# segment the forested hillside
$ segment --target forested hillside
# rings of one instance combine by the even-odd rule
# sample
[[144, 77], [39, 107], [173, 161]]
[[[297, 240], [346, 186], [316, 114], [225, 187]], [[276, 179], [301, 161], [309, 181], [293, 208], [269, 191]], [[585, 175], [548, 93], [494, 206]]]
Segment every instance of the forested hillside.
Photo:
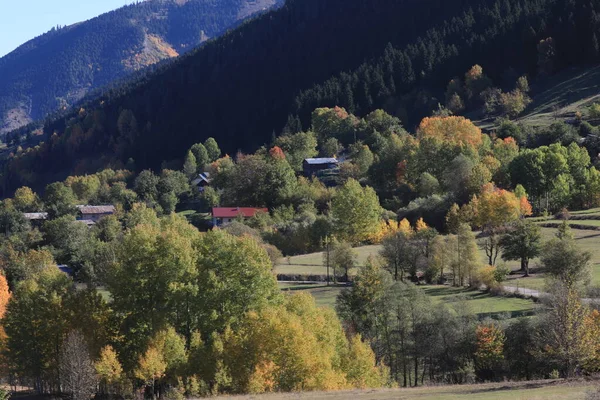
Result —
[[16, 128], [34, 119], [44, 118], [48, 113], [67, 108], [91, 90], [107, 84], [134, 71], [189, 51], [202, 42], [219, 35], [246, 17], [281, 2], [277, 0], [212, 0], [164, 1], [152, 0], [130, 5], [85, 22], [57, 28], [26, 43], [11, 53], [0, 59], [0, 134]]
[[444, 91], [448, 81], [478, 62], [495, 82], [509, 82], [508, 77], [527, 73], [534, 78], [539, 70], [539, 42], [549, 37], [553, 38], [551, 65], [543, 72], [548, 73], [566, 66], [590, 63], [598, 59], [598, 0], [505, 0], [401, 1], [385, 0], [374, 2], [332, 0], [325, 2], [314, 0], [289, 0], [286, 5], [246, 24], [169, 65], [105, 93], [101, 97], [66, 115], [45, 124], [42, 146], [20, 153], [4, 167], [4, 189], [9, 191], [23, 184], [35, 186], [74, 173], [90, 172], [106, 166], [128, 165], [137, 169], [158, 167], [165, 161], [176, 159], [192, 144], [211, 136], [217, 137], [226, 152], [254, 149], [268, 141], [290, 121], [289, 130], [298, 131], [298, 121], [290, 116], [298, 115], [306, 129], [310, 114], [316, 107], [340, 105], [360, 116], [375, 108], [382, 108], [399, 117], [406, 126], [412, 127], [444, 101]]

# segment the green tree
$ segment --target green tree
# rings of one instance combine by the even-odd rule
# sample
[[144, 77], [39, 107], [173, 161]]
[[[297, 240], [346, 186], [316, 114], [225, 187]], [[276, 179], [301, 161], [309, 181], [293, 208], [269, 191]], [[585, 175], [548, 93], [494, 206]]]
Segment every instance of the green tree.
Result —
[[348, 282], [349, 278], [349, 271], [354, 268], [357, 262], [357, 254], [349, 243], [343, 242], [336, 242], [333, 246], [333, 250], [331, 256], [331, 262], [334, 267], [334, 271], [339, 270], [344, 270], [344, 275], [343, 277], [344, 281]]
[[527, 220], [521, 220], [516, 223], [514, 227], [502, 237], [499, 243], [502, 250], [502, 259], [506, 261], [513, 260], [519, 260], [525, 277], [529, 275], [529, 261], [533, 258], [537, 257], [540, 253], [541, 247], [541, 230], [539, 226]]
[[411, 232], [398, 231], [391, 235], [385, 237], [382, 243], [382, 248], [380, 254], [385, 261], [386, 268], [392, 275], [396, 281], [399, 280], [403, 281], [406, 274], [410, 272], [416, 264], [416, 260], [418, 257], [418, 253], [411, 240]]
[[420, 197], [428, 197], [439, 193], [440, 189], [440, 185], [438, 180], [432, 175], [427, 172], [425, 172], [420, 175], [418, 183], [418, 193]]
[[179, 300], [191, 299], [189, 291], [194, 289], [193, 280], [197, 274], [195, 266], [198, 259], [196, 248], [199, 233], [180, 216], [170, 216], [162, 219], [158, 225], [140, 224], [129, 229], [116, 249], [117, 261], [109, 272], [106, 285], [112, 296], [112, 306], [120, 321], [119, 330], [128, 337], [118, 348], [126, 370], [134, 368], [131, 363], [136, 361], [145, 349], [149, 338], [169, 324], [176, 322], [176, 315], [182, 325], [189, 327], [191, 316], [178, 310]]
[[59, 264], [80, 265], [85, 259], [87, 247], [90, 243], [90, 230], [86, 225], [75, 220], [74, 216], [66, 215], [55, 219], [45, 222], [42, 228], [45, 239], [45, 243], [51, 247], [54, 257]]
[[43, 392], [45, 386], [57, 388], [59, 375], [58, 370], [61, 346], [69, 330], [69, 316], [64, 307], [64, 300], [73, 285], [71, 279], [54, 267], [43, 270], [33, 279], [27, 280], [17, 287], [9, 304], [2, 323], [7, 333], [7, 356], [13, 371], [21, 376], [32, 377], [36, 391]]
[[284, 152], [289, 163], [295, 171], [302, 171], [302, 164], [304, 159], [314, 157], [318, 154], [316, 149], [317, 147], [317, 142], [316, 135], [312, 132], [300, 132], [293, 134], [280, 136], [275, 140], [274, 145], [280, 147]]
[[68, 215], [74, 215], [78, 212], [75, 207], [76, 203], [76, 198], [71, 188], [62, 183], [56, 182], [58, 183], [53, 183], [47, 186], [45, 191], [44, 200], [45, 208], [48, 213], [49, 218], [52, 219]]
[[590, 261], [592, 256], [590, 252], [580, 250], [577, 246], [574, 239], [567, 226], [566, 232], [559, 237], [553, 239], [546, 243], [542, 251], [541, 260], [547, 274], [565, 285], [570, 290], [574, 289], [578, 283], [587, 284], [590, 278]]
[[364, 176], [368, 171], [374, 161], [374, 156], [370, 149], [368, 145], [359, 142], [354, 144], [349, 147], [350, 153], [350, 157], [353, 163], [358, 167], [358, 171], [360, 176]]
[[153, 172], [149, 170], [143, 170], [138, 176], [135, 180], [134, 185], [134, 190], [141, 199], [146, 202], [155, 202], [158, 196], [158, 191], [157, 187], [159, 182], [159, 178]]
[[184, 174], [190, 178], [195, 177], [198, 169], [198, 167], [196, 162], [196, 158], [191, 150], [187, 152], [187, 154], [184, 161], [183, 170]]
[[379, 200], [374, 190], [369, 187], [362, 187], [355, 179], [349, 179], [335, 194], [332, 202], [331, 211], [339, 237], [354, 244], [366, 241], [376, 232], [379, 224], [380, 216], [380, 208]]
[[202, 169], [208, 164], [213, 161], [209, 155], [207, 148], [201, 143], [197, 143], [192, 146], [190, 150], [194, 156], [197, 166], [197, 172], [204, 172], [199, 170]]
[[217, 160], [221, 155], [221, 150], [218, 145], [215, 139], [211, 137], [205, 141], [204, 146], [206, 149], [208, 154], [208, 158], [209, 162], [213, 162]]
[[41, 202], [38, 196], [28, 187], [21, 187], [15, 191], [13, 198], [13, 203], [15, 207], [18, 211], [25, 212], [35, 212], [40, 210], [41, 206]]
[[325, 140], [320, 147], [319, 155], [323, 157], [337, 157], [339, 153], [343, 152], [343, 147], [340, 143], [338, 139], [332, 137]]
[[247, 311], [260, 309], [261, 307], [279, 299], [279, 291], [277, 287], [275, 278], [271, 271], [271, 262], [267, 253], [254, 238], [246, 236], [237, 238], [223, 231], [218, 230], [209, 232], [202, 236], [198, 246], [197, 277], [198, 293], [195, 303], [199, 307], [195, 313], [195, 321], [193, 325], [205, 334], [223, 331], [226, 326], [235, 326]]

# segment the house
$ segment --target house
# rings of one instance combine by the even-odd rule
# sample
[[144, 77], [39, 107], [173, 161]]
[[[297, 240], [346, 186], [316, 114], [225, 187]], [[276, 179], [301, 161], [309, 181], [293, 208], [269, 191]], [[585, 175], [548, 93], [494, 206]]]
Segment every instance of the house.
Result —
[[203, 172], [205, 173], [198, 174], [197, 178], [195, 179], [191, 182], [193, 186], [197, 187], [200, 192], [203, 192], [205, 187], [210, 185], [211, 180], [210, 177], [210, 173], [208, 172]]
[[71, 277], [75, 276], [74, 275], [74, 272], [72, 268], [66, 265], [57, 265], [58, 270]]
[[303, 161], [303, 172], [306, 177], [309, 177], [314, 175], [320, 171], [337, 168], [338, 164], [338, 160], [335, 158], [308, 158]]
[[87, 205], [78, 205], [77, 208], [79, 211], [81, 217], [77, 219], [81, 221], [85, 221], [89, 225], [88, 221], [92, 223], [95, 223], [105, 216], [113, 215], [116, 211], [114, 206], [112, 205], [91, 206]]
[[212, 208], [213, 226], [219, 226], [226, 225], [234, 221], [236, 218], [241, 217], [245, 219], [251, 218], [260, 212], [268, 212], [268, 209], [264, 208], [253, 208], [233, 207], [229, 208], [225, 207]]
[[47, 219], [48, 217], [48, 213], [44, 212], [37, 212], [33, 213], [25, 213], [23, 214], [24, 218], [30, 221], [42, 221]]

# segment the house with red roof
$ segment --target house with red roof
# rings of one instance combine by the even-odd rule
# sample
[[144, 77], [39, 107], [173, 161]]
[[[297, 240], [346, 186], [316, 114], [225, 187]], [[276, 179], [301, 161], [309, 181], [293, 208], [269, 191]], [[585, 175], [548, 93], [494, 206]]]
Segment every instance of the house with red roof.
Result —
[[226, 225], [234, 221], [235, 219], [240, 217], [246, 219], [254, 217], [257, 213], [262, 212], [268, 212], [267, 208], [234, 207], [233, 207], [214, 207], [212, 211], [213, 226], [219, 226]]

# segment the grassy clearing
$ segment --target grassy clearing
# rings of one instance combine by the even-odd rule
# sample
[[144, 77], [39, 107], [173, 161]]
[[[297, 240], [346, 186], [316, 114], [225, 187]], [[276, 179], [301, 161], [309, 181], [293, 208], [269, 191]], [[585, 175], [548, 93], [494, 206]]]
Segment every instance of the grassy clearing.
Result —
[[511, 318], [529, 315], [532, 314], [535, 308], [535, 303], [529, 300], [511, 297], [494, 296], [489, 293], [485, 293], [477, 290], [462, 288], [457, 288], [446, 286], [437, 285], [433, 286], [424, 286], [423, 290], [437, 303], [451, 304], [463, 300], [467, 300], [467, 303], [471, 310], [481, 318], [490, 317], [498, 317], [503, 314], [509, 314]]
[[[518, 317], [532, 314], [535, 308], [534, 302], [530, 300], [508, 297], [496, 296], [476, 290], [472, 290], [439, 285], [422, 287], [427, 295], [431, 296], [434, 303], [445, 303], [449, 304], [465, 299], [471, 309], [479, 318], [492, 317], [498, 317], [502, 314], [508, 314], [512, 317]], [[300, 291], [310, 293], [315, 299], [318, 306], [322, 306], [334, 308], [336, 298], [344, 287], [342, 286], [327, 286], [324, 284], [305, 284], [283, 283], [279, 282], [279, 287], [286, 293], [294, 293]]]
[[[295, 275], [325, 275], [327, 272], [326, 267], [323, 266], [323, 252], [319, 252], [309, 254], [290, 257], [288, 262], [284, 257], [275, 268], [275, 272], [278, 274]], [[370, 255], [377, 256], [381, 246], [372, 245], [355, 248], [357, 255], [357, 266], [364, 266], [367, 260]], [[349, 273], [352, 274], [356, 273], [356, 269]]]
[[[600, 285], [600, 233], [592, 230], [572, 229], [577, 245], [584, 251], [589, 251], [592, 255], [592, 285]], [[514, 271], [514, 274], [509, 276], [504, 285], [515, 286], [543, 291], [545, 286], [545, 281], [543, 273], [533, 273], [530, 277], [524, 278], [518, 273], [520, 266], [518, 261], [510, 261], [505, 264]], [[541, 228], [542, 238], [544, 242], [554, 238], [556, 232], [556, 228], [551, 228], [545, 227]], [[540, 261], [537, 257], [530, 262], [530, 266], [534, 271], [540, 267]], [[483, 262], [487, 262], [484, 251], [480, 250]], [[587, 222], [589, 221], [572, 221], [575, 223]], [[600, 221], [588, 220], [591, 222], [600, 222]]]
[[597, 85], [600, 80], [600, 67], [595, 67], [588, 69], [571, 69], [555, 75], [551, 78], [532, 87], [533, 101], [526, 111], [524, 115], [517, 120], [530, 125], [541, 126], [548, 126], [558, 119], [573, 118], [577, 111], [585, 113], [587, 107], [600, 99], [598, 94]]
[[315, 299], [316, 304], [319, 306], [335, 308], [335, 302], [338, 295], [344, 288], [344, 286], [326, 286], [326, 284], [295, 284], [281, 283], [277, 284], [284, 293], [294, 293], [300, 291], [310, 293]]
[[[276, 273], [294, 275], [325, 275], [327, 271], [322, 264], [322, 252], [291, 257], [289, 265], [285, 258], [275, 268]], [[592, 230], [572, 229], [576, 242], [581, 249], [592, 253], [592, 285], [600, 285], [600, 232]], [[510, 261], [505, 263], [514, 273], [508, 277], [504, 285], [515, 286], [543, 291], [545, 286], [545, 281], [543, 273], [532, 273], [530, 277], [524, 278], [518, 272], [520, 265], [518, 261]], [[369, 255], [377, 256], [382, 246], [365, 246], [354, 249], [358, 254], [358, 262], [360, 266], [364, 265]], [[547, 241], [553, 238], [556, 232], [556, 228], [545, 227], [541, 228], [543, 241]], [[587, 224], [600, 227], [600, 220], [578, 220], [570, 222], [577, 224]], [[571, 213], [577, 215], [595, 214], [600, 213], [600, 209], [594, 209]], [[535, 271], [540, 267], [540, 259], [532, 259], [529, 266]], [[481, 260], [484, 264], [488, 262], [484, 250], [480, 249]], [[502, 262], [499, 256], [497, 262]], [[350, 273], [356, 273], [356, 269]]]
[[259, 395], [236, 396], [232, 397], [218, 397], [244, 400], [249, 399], [282, 400], [300, 399], [329, 400], [353, 399], [360, 400], [385, 400], [389, 399], [404, 400], [457, 400], [461, 399], [474, 400], [543, 400], [547, 399], [556, 400], [581, 400], [585, 399], [586, 394], [594, 390], [594, 383], [585, 381], [577, 382], [568, 382], [549, 380], [541, 381], [499, 383], [472, 385], [460, 385], [399, 389], [362, 390], [335, 392], [313, 392]]

